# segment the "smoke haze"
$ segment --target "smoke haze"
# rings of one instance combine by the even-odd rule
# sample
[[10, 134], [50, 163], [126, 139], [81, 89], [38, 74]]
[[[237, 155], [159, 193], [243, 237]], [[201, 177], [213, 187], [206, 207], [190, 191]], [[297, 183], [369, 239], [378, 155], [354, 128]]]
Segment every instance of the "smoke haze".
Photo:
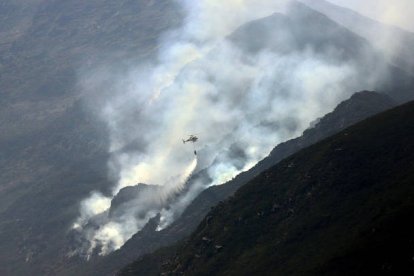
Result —
[[412, 19], [412, 14], [414, 14], [414, 2], [410, 0], [396, 0], [392, 1], [386, 0], [367, 0], [363, 1], [357, 0], [330, 0], [328, 1], [341, 6], [350, 8], [361, 13], [362, 14], [382, 22], [398, 26], [412, 32], [414, 31], [414, 23]]
[[[158, 58], [151, 63], [138, 64], [126, 71], [122, 70], [116, 75], [112, 69], [100, 68], [83, 74], [79, 84], [90, 97], [89, 102], [102, 104], [99, 115], [107, 124], [111, 141], [109, 169], [111, 177], [115, 183], [109, 195], [95, 191], [81, 203], [80, 215], [73, 228], [83, 236], [82, 252], [89, 256], [96, 253], [104, 255], [119, 248], [151, 219], [159, 216], [158, 230], [162, 230], [174, 221], [200, 192], [209, 186], [222, 184], [253, 166], [267, 155], [275, 145], [300, 134], [315, 120], [329, 111], [355, 91], [373, 88], [379, 73], [374, 75], [361, 74], [358, 63], [342, 57], [342, 50], [333, 46], [324, 50], [309, 47], [301, 48], [288, 38], [289, 30], [272, 32], [273, 23], [264, 29], [275, 36], [276, 45], [288, 50], [268, 46], [253, 50], [250, 44], [259, 34], [248, 30], [244, 32], [238, 28], [247, 22], [268, 16], [276, 12], [289, 13], [288, 2], [267, 0], [255, 1], [242, 0], [222, 1], [215, 0], [195, 1], [179, 1], [187, 15], [180, 29], [171, 31], [160, 40]], [[115, 208], [110, 202], [125, 188], [134, 186], [140, 183], [151, 184], [150, 188], [142, 189], [135, 198]], [[180, 142], [190, 134], [196, 135], [201, 139], [193, 145]], [[202, 172], [207, 176], [190, 178]], [[194, 150], [198, 153], [195, 159]]]

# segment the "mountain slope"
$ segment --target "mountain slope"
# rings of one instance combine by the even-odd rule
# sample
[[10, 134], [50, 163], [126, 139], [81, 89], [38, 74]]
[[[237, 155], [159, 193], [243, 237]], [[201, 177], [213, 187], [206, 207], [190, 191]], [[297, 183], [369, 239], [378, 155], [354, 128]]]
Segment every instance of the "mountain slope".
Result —
[[[179, 13], [172, 1], [161, 0], [129, 1], [81, 1], [77, 0], [63, 1], [43, 0], [29, 1], [23, 0], [11, 4], [0, 0], [1, 27], [0, 88], [0, 145], [2, 149], [0, 156], [0, 219], [0, 274], [51, 274], [62, 273], [67, 263], [68, 244], [66, 234], [78, 212], [78, 202], [94, 189], [106, 191], [110, 184], [106, 174], [107, 149], [105, 128], [97, 122], [83, 108], [76, 85], [76, 73], [79, 66], [95, 66], [110, 61], [112, 67], [116, 67], [114, 74], [120, 74], [130, 63], [150, 57], [155, 51], [159, 34], [180, 23]], [[134, 257], [135, 252], [150, 252], [164, 242], [168, 244], [189, 234], [186, 224], [176, 224], [171, 232], [159, 233], [163, 238], [160, 243], [159, 235], [153, 231], [150, 224], [146, 230], [136, 235], [140, 240], [137, 247], [134, 243], [127, 244], [122, 254]], [[196, 222], [190, 226], [195, 227], [204, 214], [200, 213], [196, 218], [184, 217]], [[207, 201], [201, 212], [209, 209], [215, 201]], [[94, 106], [100, 108], [100, 103], [95, 101]], [[105, 264], [110, 263], [107, 258], [102, 260]], [[6, 26], [14, 26], [12, 31]], [[356, 38], [348, 33], [349, 38]]]
[[[18, 1], [0, 1], [0, 207], [0, 275], [45, 275], [58, 256], [66, 256], [68, 252], [66, 241], [67, 231], [79, 213], [79, 202], [94, 189], [105, 191], [111, 184], [107, 177], [107, 135], [105, 126], [86, 110], [78, 84], [79, 74], [86, 65], [93, 68], [110, 61], [112, 66], [119, 68], [125, 66], [125, 59], [131, 62], [151, 57], [156, 51], [158, 39], [163, 32], [178, 25], [180, 21], [176, 5], [170, 1], [161, 0], [129, 1], [81, 1], [77, 0], [59, 1], [50, 0]], [[100, 106], [100, 102], [93, 105]]]
[[119, 250], [102, 259], [95, 260], [86, 267], [81, 269], [89, 275], [93, 273], [97, 275], [109, 274], [140, 256], [153, 251], [160, 247], [170, 245], [181, 239], [188, 237], [210, 210], [214, 206], [233, 195], [238, 189], [260, 173], [292, 154], [331, 135], [336, 133], [343, 129], [368, 117], [393, 107], [395, 104], [388, 96], [374, 92], [365, 91], [357, 93], [347, 100], [338, 105], [335, 110], [321, 118], [314, 126], [305, 131], [302, 136], [283, 143], [275, 147], [269, 156], [260, 162], [250, 170], [242, 173], [232, 180], [222, 185], [210, 187], [204, 191], [197, 197], [193, 201], [187, 208], [181, 217], [176, 220], [171, 226], [159, 232], [155, 231], [156, 226], [148, 226], [145, 231], [138, 233]]
[[363, 16], [349, 9], [343, 8], [323, 0], [300, 0], [310, 7], [326, 15], [331, 19], [370, 41], [374, 41], [373, 46], [379, 49], [386, 54], [388, 60], [389, 60], [394, 64], [412, 74], [414, 73], [414, 59], [412, 55], [412, 50], [414, 46], [414, 34], [394, 26], [389, 26]]
[[[303, 5], [297, 4], [291, 9], [287, 15], [278, 14], [262, 19], [254, 21], [240, 27], [230, 38], [235, 44], [243, 49], [246, 56], [251, 56], [257, 52], [270, 50], [278, 54], [294, 55], [309, 50], [319, 58], [334, 66], [338, 64], [355, 64], [362, 70], [358, 75], [364, 79], [371, 77], [371, 71], [384, 65], [384, 60], [380, 58], [367, 41], [329, 19], [325, 16]], [[224, 197], [209, 194], [196, 204], [202, 208], [193, 208], [192, 204], [179, 223], [173, 224], [167, 231], [138, 233], [122, 249], [103, 259], [97, 258], [98, 265], [105, 267], [110, 271], [122, 264], [144, 253], [150, 252], [162, 245], [167, 245], [189, 234], [205, 214], [211, 206], [234, 192], [238, 188], [226, 184], [222, 189]], [[392, 78], [391, 82], [388, 78], [380, 79], [380, 83], [375, 86], [381, 91], [393, 91], [392, 96], [401, 100], [401, 95], [406, 95], [406, 85], [412, 79], [403, 74], [399, 75], [399, 70], [394, 74], [400, 76], [401, 80]], [[291, 35], [292, 40], [277, 39], [282, 32]], [[348, 93], [356, 90], [343, 88]], [[361, 85], [362, 89], [369, 88]], [[253, 49], [250, 42], [254, 42]], [[402, 86], [404, 89], [395, 88]], [[390, 90], [390, 86], [395, 89]], [[343, 84], [347, 86], [348, 82]]]
[[[339, 64], [352, 65], [359, 70], [357, 75], [363, 79], [358, 85], [364, 88], [373, 87], [385, 92], [398, 101], [404, 101], [414, 96], [414, 85], [412, 77], [401, 70], [391, 66], [387, 62], [372, 46], [368, 41], [331, 20], [326, 16], [300, 3], [295, 3], [287, 14], [277, 14], [245, 24], [228, 37], [237, 47], [241, 49], [248, 58], [264, 51], [269, 51], [282, 55], [294, 55], [304, 52], [309, 52], [316, 57], [334, 66]], [[145, 252], [149, 252], [157, 248], [161, 245], [167, 245], [176, 240], [185, 237], [198, 223], [210, 208], [233, 193], [238, 188], [261, 170], [256, 171], [253, 169], [250, 173], [244, 174], [219, 188], [214, 193], [215, 187], [205, 192], [190, 205], [180, 218], [167, 229], [158, 233], [147, 234], [139, 233], [126, 243], [122, 249], [101, 260], [96, 261], [104, 266], [110, 267], [112, 262], [120, 264], [133, 256], [139, 256]], [[278, 161], [264, 162], [256, 168], [259, 168], [272, 165], [281, 160], [278, 156], [285, 157], [299, 149], [311, 144], [311, 143], [300, 145], [303, 141], [299, 140], [295, 142], [299, 146], [290, 151], [289, 147], [281, 146], [279, 152], [272, 156]], [[355, 87], [351, 81], [337, 85]], [[376, 75], [377, 68], [385, 69], [383, 74]], [[202, 172], [192, 178], [203, 177]], [[375, 79], [374, 83], [368, 82], [370, 78]], [[318, 140], [315, 135], [313, 142]], [[348, 91], [356, 91], [352, 89]]]
[[234, 197], [214, 208], [203, 221], [189, 240], [179, 246], [176, 255], [165, 258], [155, 256], [143, 258], [146, 263], [138, 261], [125, 269], [121, 275], [139, 275], [142, 264], [148, 270], [151, 258], [163, 263], [162, 272], [171, 275], [267, 275], [357, 275], [414, 272], [412, 257], [414, 247], [411, 234], [414, 229], [410, 219], [414, 213], [414, 113], [414, 102], [405, 105], [371, 118], [290, 157], [260, 175], [239, 190]]
[[349, 99], [341, 103], [332, 111], [319, 120], [316, 124], [305, 131], [302, 136], [277, 145], [266, 158], [265, 158], [248, 171], [242, 173], [224, 185], [216, 186], [211, 187], [201, 193], [192, 203], [177, 222], [173, 224], [171, 228], [182, 229], [186, 226], [186, 230], [190, 225], [194, 228], [213, 206], [233, 195], [239, 188], [265, 170], [275, 165], [282, 160], [300, 150], [334, 134], [356, 123], [376, 114], [391, 108], [396, 104], [387, 96], [374, 92], [363, 91], [355, 94]]
[[[350, 91], [356, 91], [364, 89], [379, 91], [386, 93], [402, 103], [414, 99], [414, 83], [412, 74], [408, 73], [389, 62], [385, 55], [374, 47], [379, 43], [372, 37], [363, 37], [331, 19], [326, 15], [315, 10], [299, 2], [293, 1], [287, 13], [283, 14], [276, 13], [268, 17], [250, 22], [236, 30], [230, 37], [231, 41], [243, 50], [248, 55], [256, 54], [262, 51], [270, 51], [282, 55], [292, 55], [305, 52], [331, 65], [350, 65], [359, 74], [354, 77], [357, 79], [340, 84]], [[411, 56], [406, 56], [406, 61], [412, 60]], [[343, 9], [338, 8], [338, 13]], [[395, 50], [396, 54], [400, 52]]]

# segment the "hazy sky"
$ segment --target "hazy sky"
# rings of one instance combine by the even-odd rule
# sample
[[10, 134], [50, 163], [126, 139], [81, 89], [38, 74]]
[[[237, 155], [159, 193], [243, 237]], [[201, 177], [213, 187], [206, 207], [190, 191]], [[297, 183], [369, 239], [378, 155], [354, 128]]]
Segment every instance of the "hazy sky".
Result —
[[408, 30], [414, 32], [414, 22], [413, 18], [414, 12], [414, 0], [329, 0], [330, 2], [346, 7], [350, 8], [357, 11], [362, 14], [366, 15], [377, 20], [399, 26]]

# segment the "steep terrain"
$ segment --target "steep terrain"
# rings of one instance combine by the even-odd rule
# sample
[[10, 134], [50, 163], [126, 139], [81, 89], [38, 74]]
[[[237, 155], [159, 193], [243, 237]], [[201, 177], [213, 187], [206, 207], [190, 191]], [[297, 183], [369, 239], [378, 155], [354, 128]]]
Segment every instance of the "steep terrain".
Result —
[[216, 186], [211, 187], [201, 193], [192, 203], [177, 222], [173, 224], [172, 229], [187, 229], [191, 226], [195, 227], [213, 206], [233, 195], [239, 188], [265, 170], [275, 165], [282, 160], [298, 151], [334, 134], [356, 123], [376, 114], [391, 108], [396, 104], [387, 96], [374, 92], [365, 91], [357, 93], [347, 100], [341, 103], [332, 111], [319, 120], [316, 124], [305, 131], [302, 136], [288, 141], [276, 146], [269, 155], [248, 171], [242, 173], [224, 185]]
[[[245, 24], [228, 37], [246, 56], [252, 58], [263, 51], [269, 51], [281, 55], [295, 55], [307, 51], [330, 64], [352, 64], [364, 79], [374, 78], [375, 82], [347, 83], [340, 83], [353, 91], [353, 87], [373, 87], [388, 94], [395, 101], [401, 102], [414, 96], [414, 80], [410, 75], [399, 69], [389, 65], [385, 59], [366, 40], [331, 20], [324, 15], [311, 9], [297, 2], [286, 14], [277, 14]], [[282, 144], [277, 152], [272, 153], [271, 158], [262, 162], [248, 173], [244, 173], [232, 181], [218, 188], [209, 189], [194, 201], [177, 221], [164, 231], [156, 232], [149, 225], [145, 232], [138, 233], [118, 251], [109, 256], [91, 261], [88, 265], [92, 271], [100, 268], [104, 271], [113, 271], [135, 257], [154, 250], [164, 245], [169, 245], [178, 240], [187, 236], [196, 226], [212, 206], [231, 195], [239, 187], [265, 168], [274, 164], [298, 150], [332, 134], [328, 129], [340, 130], [340, 121], [337, 126], [322, 127], [327, 133], [317, 131], [308, 133], [307, 137], [294, 142], [295, 146], [286, 145]], [[384, 105], [385, 99], [371, 99], [376, 102], [371, 105], [379, 108], [375, 111], [371, 111], [371, 106], [368, 99], [365, 105], [357, 112], [343, 112], [342, 119], [349, 122], [342, 127], [348, 126], [357, 121], [353, 116], [363, 118], [384, 110], [392, 105]], [[189, 184], [196, 183], [198, 178], [208, 177], [206, 171], [202, 171], [190, 180]], [[378, 67], [384, 71], [379, 75], [375, 74]]]
[[303, 135], [299, 137], [276, 146], [270, 155], [260, 162], [250, 170], [242, 173], [229, 182], [219, 186], [213, 186], [202, 192], [189, 206], [180, 218], [169, 227], [159, 232], [155, 232], [156, 226], [151, 223], [146, 227], [145, 231], [138, 233], [119, 250], [102, 259], [94, 260], [87, 266], [80, 269], [87, 275], [93, 274], [97, 275], [110, 274], [143, 254], [151, 252], [163, 246], [168, 246], [181, 239], [188, 237], [196, 228], [212, 207], [232, 196], [240, 187], [268, 168], [276, 164], [288, 156], [333, 134], [337, 133], [347, 127], [371, 116], [393, 107], [395, 104], [388, 96], [373, 92], [364, 91], [357, 93], [347, 100], [343, 102], [333, 111], [322, 118], [313, 126], [305, 131]]
[[297, 153], [264, 172], [244, 186], [231, 198], [212, 209], [188, 240], [173, 248], [161, 250], [158, 254], [146, 256], [124, 269], [119, 275], [159, 275], [244, 275], [406, 275], [414, 273], [414, 263], [412, 259], [414, 248], [412, 233], [414, 229], [410, 219], [414, 213], [414, 173], [414, 101], [362, 122]]
[[[384, 54], [375, 47], [378, 43], [373, 37], [363, 37], [331, 19], [324, 14], [301, 3], [294, 1], [289, 10], [286, 14], [276, 13], [268, 17], [250, 22], [240, 27], [230, 36], [230, 40], [244, 51], [248, 55], [254, 55], [263, 51], [270, 51], [282, 55], [293, 55], [299, 53], [308, 53], [333, 65], [337, 64], [350, 65], [366, 79], [357, 80], [355, 84], [351, 81], [340, 84], [351, 91], [366, 89], [384, 92], [400, 102], [414, 99], [413, 89], [414, 85], [412, 72], [407, 72], [397, 67], [386, 58]], [[405, 57], [408, 63], [414, 59], [410, 56]], [[399, 53], [397, 48], [393, 53]], [[394, 34], [392, 28], [389, 33]]]
[[[80, 1], [76, 0], [62, 1], [47, 0], [23, 1], [0, 1], [0, 197], [0, 275], [44, 275], [52, 264], [56, 265], [56, 256], [66, 256], [67, 248], [65, 243], [68, 229], [78, 214], [79, 203], [93, 189], [105, 190], [110, 184], [107, 175], [107, 136], [105, 126], [85, 109], [82, 92], [77, 86], [79, 74], [82, 68], [93, 67], [109, 62], [117, 68], [127, 65], [124, 60], [134, 61], [151, 57], [156, 50], [157, 40], [163, 32], [180, 24], [179, 12], [171, 1]], [[94, 103], [98, 109], [100, 103]]]
[[338, 6], [323, 0], [300, 0], [310, 7], [324, 14], [341, 25], [370, 41], [374, 41], [373, 46], [381, 50], [386, 56], [389, 61], [394, 64], [412, 74], [414, 73], [414, 61], [411, 50], [414, 46], [414, 33], [393, 26], [389, 26], [363, 16], [354, 11]]
[[[67, 257], [72, 241], [68, 231], [79, 211], [79, 202], [95, 189], [105, 192], [111, 184], [107, 174], [108, 146], [105, 126], [90, 113], [90, 106], [97, 109], [101, 108], [101, 101], [92, 102], [87, 110], [84, 105], [85, 96], [76, 84], [80, 75], [92, 68], [106, 68], [112, 75], [122, 74], [131, 64], [153, 58], [157, 48], [158, 39], [162, 33], [179, 25], [182, 17], [174, 2], [165, 0], [123, 1], [36, 0], [0, 1], [0, 210], [0, 275], [35, 275], [77, 274], [82, 270], [86, 274], [113, 271], [131, 261], [138, 256], [174, 242], [189, 235], [212, 206], [231, 195], [237, 188], [266, 167], [274, 164], [295, 151], [330, 134], [328, 128], [335, 131], [365, 117], [393, 106], [393, 100], [373, 94], [361, 102], [368, 103], [374, 100], [373, 106], [363, 104], [361, 109], [355, 110], [353, 105], [341, 115], [342, 125], [338, 119], [337, 123], [324, 127], [313, 136], [309, 134], [305, 140], [300, 139], [286, 149], [286, 145], [272, 154], [274, 159], [255, 168], [248, 177], [241, 176], [227, 185], [210, 189], [192, 204], [182, 218], [165, 231], [155, 232], [156, 218], [119, 251], [105, 258], [94, 260], [86, 265], [90, 270], [83, 267], [85, 260]], [[263, 21], [271, 24], [271, 28], [264, 28], [257, 38], [254, 51], [269, 50], [286, 54], [264, 38], [272, 36], [272, 31], [285, 27], [287, 23], [296, 22], [291, 30], [299, 39], [290, 53], [310, 47], [314, 49], [329, 48], [329, 42], [342, 51], [336, 52], [334, 62], [344, 60], [350, 61], [361, 60], [361, 53], [355, 48], [370, 44], [316, 12], [300, 7], [287, 16], [277, 15]], [[378, 91], [400, 91], [398, 95], [390, 95], [398, 100], [405, 99], [412, 78], [396, 70], [391, 78], [378, 85]], [[259, 20], [240, 28], [232, 37], [235, 44], [247, 46], [244, 50], [247, 56], [251, 51], [244, 28], [262, 28]], [[324, 39], [316, 32], [312, 35], [301, 37], [304, 33], [297, 30], [301, 24], [308, 24], [307, 35], [316, 28], [324, 27], [331, 36]], [[402, 87], [393, 90], [389, 87]]]
[[[244, 52], [247, 58], [253, 58], [260, 53], [268, 51], [282, 56], [287, 55], [295, 56], [299, 53], [308, 53], [333, 65], [341, 64], [352, 65], [358, 73], [362, 82], [340, 83], [351, 91], [356, 87], [376, 89], [389, 95], [394, 101], [403, 102], [414, 97], [414, 80], [412, 76], [400, 69], [389, 64], [387, 59], [371, 45], [371, 42], [358, 35], [324, 15], [300, 3], [295, 3], [286, 14], [274, 14], [268, 17], [250, 22], [242, 26], [229, 36], [229, 40]], [[301, 138], [280, 146], [267, 158], [249, 172], [243, 173], [231, 182], [219, 187], [210, 188], [193, 201], [181, 217], [168, 228], [160, 232], [155, 232], [153, 226], [148, 225], [145, 232], [138, 233], [118, 251], [105, 258], [92, 261], [89, 267], [100, 268], [104, 271], [113, 271], [116, 267], [135, 256], [139, 256], [146, 252], [150, 252], [163, 245], [168, 245], [177, 240], [186, 237], [196, 226], [212, 206], [232, 195], [237, 189], [264, 169], [275, 164], [292, 153], [336, 132], [340, 129], [358, 121], [358, 115], [362, 119], [385, 109], [392, 104], [384, 106], [382, 100], [374, 99], [382, 103], [378, 105], [376, 101], [372, 106], [381, 107], [376, 111], [372, 110], [368, 99], [365, 106], [361, 107], [361, 111], [355, 112], [343, 112], [343, 119], [345, 123], [341, 126], [339, 119], [336, 126], [323, 127], [316, 131], [310, 131]], [[204, 170], [189, 180], [189, 186], [199, 178], [208, 177]], [[367, 113], [362, 112], [367, 107]], [[320, 129], [326, 129], [325, 133]]]

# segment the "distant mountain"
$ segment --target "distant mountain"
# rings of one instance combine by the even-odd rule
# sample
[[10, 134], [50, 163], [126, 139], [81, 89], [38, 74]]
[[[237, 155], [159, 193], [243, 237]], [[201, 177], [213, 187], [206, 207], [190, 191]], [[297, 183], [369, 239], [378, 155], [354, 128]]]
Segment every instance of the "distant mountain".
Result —
[[[389, 62], [382, 52], [375, 48], [377, 41], [369, 37], [362, 37], [346, 27], [332, 20], [324, 14], [317, 11], [295, 0], [286, 14], [277, 13], [265, 18], [250, 22], [240, 27], [230, 36], [230, 40], [247, 54], [255, 54], [261, 51], [270, 51], [282, 55], [290, 55], [302, 52], [307, 52], [319, 59], [333, 65], [343, 64], [352, 65], [363, 79], [356, 78], [355, 83], [345, 83], [351, 91], [355, 91], [353, 85], [362, 86], [366, 89], [384, 92], [400, 102], [414, 99], [414, 76], [410, 74]], [[405, 58], [408, 62], [414, 59], [411, 54]], [[338, 14], [342, 9], [338, 8]], [[345, 15], [348, 10], [344, 10]]]
[[260, 174], [243, 187], [231, 198], [212, 209], [188, 240], [176, 246], [144, 257], [122, 270], [118, 275], [198, 275], [406, 275], [414, 273], [412, 233], [414, 229], [410, 219], [414, 214], [414, 135], [414, 101], [362, 122], [299, 152]]
[[414, 47], [414, 34], [410, 32], [397, 27], [387, 25], [363, 16], [352, 10], [337, 6], [324, 0], [300, 0], [310, 7], [320, 12], [357, 34], [372, 42], [373, 46], [381, 50], [393, 64], [405, 70], [410, 74], [414, 74], [414, 58], [412, 54], [412, 50]]

